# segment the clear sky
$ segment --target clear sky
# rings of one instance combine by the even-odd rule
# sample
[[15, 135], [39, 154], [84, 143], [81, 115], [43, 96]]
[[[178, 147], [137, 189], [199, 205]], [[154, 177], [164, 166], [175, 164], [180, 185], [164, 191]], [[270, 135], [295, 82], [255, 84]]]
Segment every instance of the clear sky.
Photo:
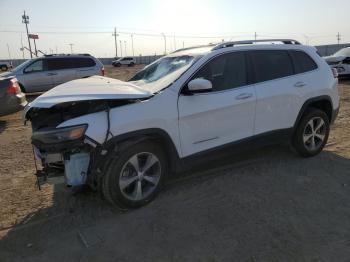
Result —
[[[257, 31], [257, 38], [269, 38], [273, 37], [294, 38], [305, 43], [308, 42], [312, 45], [337, 43], [336, 36], [339, 31], [341, 35], [341, 43], [350, 43], [350, 0], [208, 0], [106, 0], [102, 1], [78, 0], [0, 0], [0, 60], [9, 58], [7, 46], [8, 43], [12, 58], [21, 58], [21, 34], [23, 39], [23, 45], [28, 46], [24, 25], [21, 18], [24, 9], [30, 18], [29, 30], [33, 33], [38, 33], [40, 38], [37, 42], [38, 49], [48, 53], [52, 52], [69, 53], [70, 49], [69, 43], [73, 44], [73, 52], [90, 53], [99, 57], [111, 57], [115, 55], [114, 39], [112, 32], [116, 26], [118, 33], [118, 51], [120, 56], [120, 42], [121, 40], [123, 55], [132, 55], [131, 33], [133, 33], [134, 55], [160, 54], [164, 52], [164, 38], [161, 34], [166, 34], [167, 48], [168, 52], [180, 47], [232, 39], [252, 39]], [[25, 53], [26, 59], [30, 54]]]

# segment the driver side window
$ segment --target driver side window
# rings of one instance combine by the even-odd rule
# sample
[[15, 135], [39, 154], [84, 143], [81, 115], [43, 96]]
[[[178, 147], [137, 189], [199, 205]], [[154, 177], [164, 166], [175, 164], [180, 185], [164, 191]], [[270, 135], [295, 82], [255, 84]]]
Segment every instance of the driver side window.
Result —
[[27, 67], [25, 70], [26, 73], [35, 72], [45, 71], [44, 70], [44, 65], [43, 60], [40, 60], [36, 61]]
[[243, 86], [248, 84], [247, 78], [245, 52], [232, 52], [234, 53], [224, 54], [219, 56], [211, 60], [198, 71], [191, 80], [198, 78], [203, 78], [212, 82], [212, 92], [226, 90]]

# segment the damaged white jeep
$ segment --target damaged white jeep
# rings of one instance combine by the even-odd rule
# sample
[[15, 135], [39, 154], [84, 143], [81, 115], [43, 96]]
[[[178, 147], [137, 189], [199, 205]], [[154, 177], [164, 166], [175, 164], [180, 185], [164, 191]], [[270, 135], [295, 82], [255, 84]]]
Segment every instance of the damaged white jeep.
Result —
[[339, 104], [336, 75], [312, 47], [301, 46], [296, 40], [265, 40], [265, 44], [260, 40], [223, 43], [179, 50], [156, 61], [139, 72], [127, 82], [99, 76], [95, 76], [62, 84], [39, 97], [27, 106], [24, 113], [25, 119], [31, 121], [33, 132], [32, 139], [36, 160], [42, 164], [36, 175], [42, 180], [59, 173], [64, 174], [67, 184], [73, 187], [86, 184], [97, 190], [101, 190], [105, 198], [113, 204], [125, 208], [142, 206], [154, 198], [168, 174], [188, 167], [198, 160], [208, 159], [203, 156], [222, 156], [212, 151], [219, 148], [221, 152], [234, 152], [226, 148], [238, 148], [238, 152], [253, 144], [282, 143], [291, 144], [300, 155], [308, 157], [318, 154], [323, 148], [327, 141], [331, 124], [337, 115]]

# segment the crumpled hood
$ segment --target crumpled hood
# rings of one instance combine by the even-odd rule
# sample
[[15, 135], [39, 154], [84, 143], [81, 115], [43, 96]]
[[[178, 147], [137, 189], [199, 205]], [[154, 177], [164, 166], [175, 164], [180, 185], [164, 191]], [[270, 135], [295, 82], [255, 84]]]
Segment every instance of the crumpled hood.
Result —
[[323, 58], [328, 62], [339, 62], [345, 59], [347, 57], [343, 56], [328, 56]]
[[141, 88], [133, 84], [110, 78], [99, 76], [92, 76], [92, 77], [76, 80], [75, 80], [59, 85], [40, 96], [30, 103], [26, 111], [30, 108], [34, 107], [45, 108], [49, 108], [57, 104], [61, 103], [77, 101], [96, 100], [130, 99], [146, 98], [154, 95], [149, 91]]

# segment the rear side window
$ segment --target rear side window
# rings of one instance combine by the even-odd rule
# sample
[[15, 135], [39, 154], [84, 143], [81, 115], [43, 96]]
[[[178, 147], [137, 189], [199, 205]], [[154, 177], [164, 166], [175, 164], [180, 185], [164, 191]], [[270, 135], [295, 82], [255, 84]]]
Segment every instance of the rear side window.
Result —
[[47, 64], [48, 62], [48, 69], [51, 70], [60, 70], [73, 68], [73, 63], [72, 59], [62, 58], [54, 58], [52, 59], [48, 59]]
[[256, 82], [261, 82], [281, 78], [292, 75], [294, 74], [293, 65], [289, 55], [287, 51], [281, 50], [260, 50], [251, 52], [254, 66], [255, 70]]
[[96, 65], [95, 61], [93, 59], [89, 58], [75, 58], [74, 61], [74, 67], [77, 68], [88, 67], [92, 67]]
[[295, 68], [295, 73], [297, 74], [306, 72], [311, 71], [317, 69], [317, 65], [314, 61], [309, 55], [302, 51], [290, 51], [291, 57], [292, 57]]
[[96, 65], [95, 61], [93, 59], [89, 58], [51, 58], [53, 59], [48, 59], [48, 66], [49, 70], [55, 70], [72, 69], [77, 68], [92, 67]]
[[246, 61], [244, 52], [235, 52], [233, 53], [225, 54], [215, 58], [209, 62], [196, 73], [192, 79], [203, 78], [211, 81], [212, 85], [212, 91], [219, 91], [226, 90], [247, 85]]

